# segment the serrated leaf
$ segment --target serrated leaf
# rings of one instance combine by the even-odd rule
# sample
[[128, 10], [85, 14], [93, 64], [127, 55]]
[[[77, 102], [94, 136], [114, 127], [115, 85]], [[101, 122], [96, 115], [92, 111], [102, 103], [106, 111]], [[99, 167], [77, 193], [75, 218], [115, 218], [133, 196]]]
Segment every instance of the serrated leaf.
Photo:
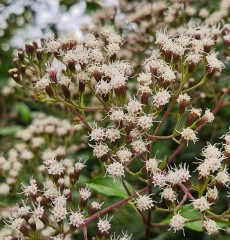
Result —
[[[110, 177], [102, 177], [104, 178], [98, 177], [100, 178], [96, 178], [87, 182], [88, 184], [92, 184], [91, 187], [92, 188], [99, 192], [104, 194], [108, 196], [114, 196], [124, 198], [128, 197], [128, 195], [124, 187], [121, 182], [117, 180], [115, 181]], [[131, 193], [133, 193], [133, 191], [131, 186], [129, 183], [125, 182], [126, 185]]]

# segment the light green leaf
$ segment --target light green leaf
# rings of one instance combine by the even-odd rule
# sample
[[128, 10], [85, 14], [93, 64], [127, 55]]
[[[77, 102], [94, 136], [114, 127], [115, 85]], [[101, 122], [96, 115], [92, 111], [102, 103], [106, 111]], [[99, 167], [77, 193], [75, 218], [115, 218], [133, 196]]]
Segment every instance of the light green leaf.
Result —
[[[98, 177], [100, 178], [96, 178], [87, 182], [88, 184], [92, 184], [91, 187], [92, 188], [99, 192], [104, 194], [108, 196], [114, 196], [124, 198], [128, 197], [128, 195], [124, 187], [120, 181], [118, 179], [115, 181], [110, 177], [102, 177], [104, 178]], [[133, 191], [131, 186], [129, 183], [125, 182], [126, 185], [131, 193], [133, 193]]]

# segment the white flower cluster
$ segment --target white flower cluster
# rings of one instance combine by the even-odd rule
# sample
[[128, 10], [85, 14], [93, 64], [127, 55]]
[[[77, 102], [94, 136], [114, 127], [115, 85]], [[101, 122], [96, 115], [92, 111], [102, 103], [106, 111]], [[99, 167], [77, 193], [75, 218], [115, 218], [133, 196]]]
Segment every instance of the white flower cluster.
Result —
[[[202, 161], [201, 162], [197, 168], [197, 169], [199, 173], [200, 177], [215, 176], [216, 173], [220, 172], [224, 171], [222, 168], [222, 161], [227, 157], [225, 157], [223, 152], [218, 149], [215, 145], [211, 145], [209, 142], [202, 150], [202, 155], [205, 159]], [[226, 182], [222, 183], [225, 184], [225, 183]]]

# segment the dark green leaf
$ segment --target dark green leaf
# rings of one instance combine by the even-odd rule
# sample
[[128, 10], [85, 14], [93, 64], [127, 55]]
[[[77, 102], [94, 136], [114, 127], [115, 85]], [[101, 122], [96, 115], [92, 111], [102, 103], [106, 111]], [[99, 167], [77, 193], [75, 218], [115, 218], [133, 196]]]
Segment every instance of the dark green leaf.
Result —
[[[92, 184], [91, 187], [92, 188], [99, 192], [104, 194], [108, 196], [114, 196], [124, 198], [128, 197], [128, 195], [124, 187], [120, 181], [118, 180], [114, 181], [113, 178], [109, 177], [100, 178], [102, 177], [98, 178], [96, 178], [87, 182], [87, 183]], [[133, 191], [131, 186], [129, 183], [125, 182], [130, 192], [133, 193]]]

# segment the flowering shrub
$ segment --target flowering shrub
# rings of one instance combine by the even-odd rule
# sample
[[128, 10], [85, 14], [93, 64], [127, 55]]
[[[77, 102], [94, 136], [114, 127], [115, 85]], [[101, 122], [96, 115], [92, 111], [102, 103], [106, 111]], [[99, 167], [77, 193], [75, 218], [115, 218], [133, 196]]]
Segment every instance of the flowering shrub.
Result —
[[[196, 158], [183, 162], [178, 155], [182, 150], [191, 151], [191, 145], [201, 142], [200, 131], [208, 125], [212, 125], [219, 111], [229, 106], [229, 87], [228, 83], [229, 61], [227, 54], [229, 48], [230, 25], [220, 21], [229, 15], [230, 5], [228, 1], [222, 1], [217, 12], [210, 13], [205, 9], [197, 10], [201, 20], [189, 19], [198, 13], [196, 8], [180, 3], [169, 3], [160, 1], [153, 4], [146, 4], [142, 10], [139, 3], [120, 5], [121, 10], [130, 18], [130, 25], [115, 21], [119, 6], [107, 8], [93, 17], [97, 27], [83, 27], [84, 35], [81, 40], [73, 33], [67, 33], [55, 38], [51, 36], [44, 36], [40, 43], [34, 42], [25, 45], [25, 49], [18, 49], [18, 55], [14, 60], [15, 68], [9, 70], [10, 76], [31, 96], [49, 107], [55, 104], [61, 104], [60, 112], [68, 109], [68, 121], [39, 113], [28, 128], [18, 132], [17, 137], [22, 140], [0, 158], [0, 170], [4, 181], [1, 185], [0, 193], [7, 195], [19, 191], [22, 201], [10, 209], [12, 212], [8, 218], [9, 209], [5, 209], [5, 226], [2, 234], [7, 240], [20, 239], [53, 239], [58, 240], [79, 238], [84, 239], [139, 239], [135, 232], [127, 232], [126, 225], [122, 225], [123, 233], [113, 233], [113, 212], [116, 212], [121, 220], [123, 214], [119, 212], [125, 204], [138, 217], [131, 220], [142, 221], [146, 240], [156, 236], [155, 229], [166, 229], [186, 235], [186, 229], [205, 232], [210, 236], [229, 227], [229, 208], [227, 204], [219, 208], [219, 200], [227, 201], [229, 182], [228, 168], [230, 157], [230, 131], [219, 137], [222, 143], [207, 142], [200, 152], [195, 152]], [[89, 145], [89, 156], [80, 158], [78, 153]], [[21, 182], [20, 175], [25, 171], [31, 171], [32, 176]], [[120, 198], [113, 203], [97, 193]], [[165, 153], [165, 147], [169, 142], [173, 148], [170, 154]], [[114, 25], [103, 25], [108, 17]], [[170, 122], [169, 128], [165, 130], [165, 125]], [[96, 167], [96, 171], [91, 169], [92, 164]], [[202, 104], [206, 98], [208, 105]], [[146, 22], [150, 17], [152, 22]], [[87, 168], [87, 174], [82, 175]]]

